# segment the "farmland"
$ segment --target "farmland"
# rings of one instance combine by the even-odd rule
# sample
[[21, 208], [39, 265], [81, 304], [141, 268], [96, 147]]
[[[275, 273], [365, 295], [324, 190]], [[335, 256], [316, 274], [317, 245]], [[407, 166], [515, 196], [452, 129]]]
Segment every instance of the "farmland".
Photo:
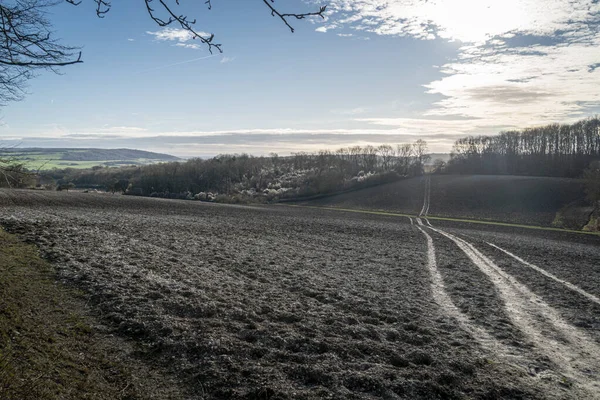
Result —
[[39, 246], [44, 257], [54, 263], [59, 281], [84, 291], [99, 326], [136, 344], [129, 357], [177, 380], [190, 398], [500, 398], [569, 399], [594, 398], [598, 391], [600, 349], [600, 238], [596, 236], [435, 221], [430, 228], [424, 218], [395, 217], [281, 206], [250, 207], [96, 194], [0, 190], [0, 222], [5, 229]]
[[[428, 214], [437, 216], [544, 226], [551, 226], [559, 211], [573, 203], [578, 204], [585, 197], [583, 180], [559, 178], [489, 175], [431, 175], [431, 194]], [[301, 203], [305, 205], [370, 210], [376, 210], [412, 214], [420, 214], [425, 193], [423, 184], [425, 177], [414, 178], [349, 193]], [[592, 212], [583, 207], [583, 215], [574, 224], [584, 225], [586, 221], [585, 211]]]
[[23, 164], [30, 170], [50, 170], [54, 168], [61, 169], [69, 168], [78, 169], [82, 169], [91, 168], [95, 166], [106, 166], [115, 167], [133, 165], [145, 165], [160, 162], [175, 161], [179, 158], [169, 155], [137, 150], [123, 149], [89, 149], [83, 148], [79, 149], [75, 148], [70, 149], [54, 148], [10, 148], [6, 149], [0, 149], [0, 158], [7, 158]]

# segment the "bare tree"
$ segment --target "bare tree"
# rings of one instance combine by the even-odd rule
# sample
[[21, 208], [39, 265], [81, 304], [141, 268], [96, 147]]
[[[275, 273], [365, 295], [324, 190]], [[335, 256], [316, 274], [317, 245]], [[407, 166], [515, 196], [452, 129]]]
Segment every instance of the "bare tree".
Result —
[[8, 102], [23, 99], [25, 83], [36, 75], [39, 70], [51, 70], [56, 72], [59, 67], [82, 62], [80, 52], [75, 48], [62, 45], [52, 36], [51, 25], [46, 16], [46, 9], [56, 3], [37, 0], [16, 0], [0, 3], [0, 106]]
[[600, 160], [600, 118], [596, 116], [579, 121], [573, 124], [553, 124], [521, 130], [504, 131], [494, 136], [470, 136], [458, 139], [454, 144], [448, 166], [448, 172], [495, 174], [514, 174], [574, 177], [580, 177], [584, 170], [591, 162]]
[[382, 165], [383, 171], [387, 171], [391, 170], [393, 166], [393, 162], [395, 158], [395, 152], [394, 148], [390, 145], [386, 144], [381, 144], [377, 149], [381, 158]]
[[413, 150], [415, 155], [416, 161], [416, 167], [422, 172], [425, 164], [429, 161], [431, 157], [428, 153], [428, 146], [426, 141], [419, 139], [413, 145]]
[[363, 167], [365, 170], [365, 172], [374, 172], [376, 168], [377, 160], [377, 148], [371, 145], [365, 145], [362, 150], [362, 157]]
[[398, 144], [396, 153], [398, 158], [397, 167], [397, 172], [401, 174], [406, 176], [409, 172], [409, 168], [412, 161], [413, 153], [413, 146], [410, 144]]
[[[50, 70], [58, 73], [61, 67], [83, 62], [81, 53], [78, 48], [64, 45], [55, 38], [47, 14], [48, 9], [64, 1], [76, 6], [85, 1], [92, 1], [96, 6], [96, 15], [103, 19], [113, 7], [111, 1], [105, 0], [1, 0], [0, 5], [0, 106], [9, 102], [21, 100], [25, 94], [26, 82], [36, 76], [40, 70]], [[181, 13], [178, 9], [183, 0], [144, 0], [143, 7], [153, 22], [162, 27], [175, 26], [188, 32], [191, 38], [199, 41], [206, 46], [211, 53], [215, 51], [222, 52], [221, 44], [214, 41], [214, 34], [206, 35], [196, 28], [196, 19]], [[262, 0], [272, 15], [279, 19], [294, 33], [294, 29], [289, 22], [293, 19], [300, 20], [309, 17], [323, 17], [327, 6], [321, 6], [317, 11], [301, 13], [283, 12], [277, 9], [274, 0]], [[206, 5], [209, 11], [212, 7], [212, 0], [195, 0], [199, 4]]]

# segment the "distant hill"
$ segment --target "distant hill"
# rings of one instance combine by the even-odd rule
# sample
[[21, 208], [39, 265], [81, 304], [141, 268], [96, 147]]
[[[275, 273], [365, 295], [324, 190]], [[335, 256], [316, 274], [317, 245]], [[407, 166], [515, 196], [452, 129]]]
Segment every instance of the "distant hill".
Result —
[[44, 170], [56, 168], [60, 169], [67, 168], [90, 168], [94, 166], [114, 166], [137, 165], [145, 165], [160, 162], [168, 162], [181, 160], [179, 158], [171, 155], [140, 150], [126, 149], [62, 148], [12, 148], [12, 149], [0, 149], [0, 157], [11, 158], [24, 163], [31, 169], [44, 169]]
[[[567, 227], [575, 228], [587, 222], [586, 210], [591, 212], [583, 201], [585, 195], [583, 181], [577, 179], [496, 175], [431, 175], [430, 215], [436, 216], [462, 218], [550, 226], [559, 218], [564, 208], [570, 205], [569, 212], [575, 209], [582, 215], [573, 216]], [[389, 211], [417, 215], [422, 208], [424, 195], [424, 177], [418, 177], [379, 186], [302, 203], [308, 205]]]

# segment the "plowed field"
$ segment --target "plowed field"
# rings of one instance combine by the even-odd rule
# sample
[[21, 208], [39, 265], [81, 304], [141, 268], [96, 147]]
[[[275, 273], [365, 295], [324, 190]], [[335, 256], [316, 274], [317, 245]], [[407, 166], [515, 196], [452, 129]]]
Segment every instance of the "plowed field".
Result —
[[250, 207], [96, 194], [0, 190], [0, 225], [39, 246], [44, 257], [52, 261], [60, 281], [83, 290], [96, 313], [97, 325], [132, 341], [137, 350], [129, 355], [176, 379], [190, 398], [207, 399], [233, 398], [244, 399], [320, 398], [485, 399], [593, 399], [600, 393], [600, 237], [502, 227], [483, 227], [449, 222], [428, 224], [425, 213], [419, 218], [396, 217], [282, 206]]

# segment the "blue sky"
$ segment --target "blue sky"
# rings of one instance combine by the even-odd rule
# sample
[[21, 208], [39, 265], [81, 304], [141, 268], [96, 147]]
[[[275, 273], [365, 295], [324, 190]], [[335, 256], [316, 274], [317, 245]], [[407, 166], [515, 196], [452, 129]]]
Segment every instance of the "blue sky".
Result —
[[[92, 0], [85, 0], [77, 7], [63, 3], [53, 8], [50, 17], [57, 35], [65, 44], [82, 46], [84, 63], [65, 68], [62, 75], [44, 73], [30, 83], [27, 99], [0, 109], [0, 140], [6, 145], [54, 147], [129, 147], [170, 153], [182, 156], [206, 156], [221, 153], [246, 152], [253, 154], [287, 153], [362, 144], [399, 143], [425, 138], [435, 152], [447, 152], [456, 138], [469, 134], [482, 134], [555, 122], [569, 122], [599, 112], [600, 106], [600, 34], [600, 3], [590, 0], [329, 0], [327, 18], [291, 22], [297, 31], [293, 34], [258, 0], [213, 0], [212, 10], [207, 10], [203, 1], [187, 1], [181, 11], [197, 18], [196, 30], [215, 33], [215, 41], [223, 44], [224, 54], [213, 54], [175, 28], [161, 29], [148, 18], [143, 2], [117, 1], [104, 19], [97, 19]], [[283, 11], [311, 11], [320, 2], [279, 0], [274, 3]]]

